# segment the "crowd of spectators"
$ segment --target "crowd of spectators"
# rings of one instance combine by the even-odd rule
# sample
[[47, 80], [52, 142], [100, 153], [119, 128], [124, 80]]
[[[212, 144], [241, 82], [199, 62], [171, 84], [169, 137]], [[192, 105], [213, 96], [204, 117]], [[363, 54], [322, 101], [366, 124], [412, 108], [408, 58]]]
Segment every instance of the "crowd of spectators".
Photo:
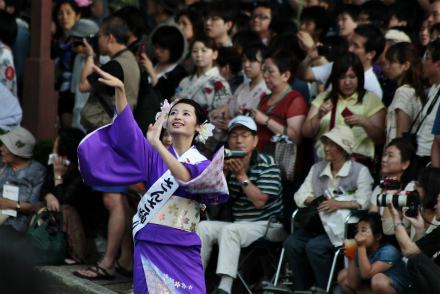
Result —
[[[48, 165], [32, 160], [35, 138], [21, 126], [24, 61], [28, 56], [30, 27], [25, 17], [29, 1], [0, 0], [0, 139], [4, 144], [1, 150], [0, 178], [2, 185], [0, 209], [16, 211], [0, 218], [0, 232], [19, 243], [34, 212], [45, 205], [49, 211], [63, 212], [65, 234], [68, 246], [66, 262], [87, 264], [98, 261], [97, 265], [75, 272], [77, 276], [90, 279], [113, 279], [116, 272], [131, 277], [133, 268], [131, 222], [138, 201], [127, 196], [132, 189], [142, 194], [146, 191], [142, 183], [119, 187], [89, 187], [81, 181], [76, 149], [84, 136], [112, 122], [115, 104], [115, 90], [101, 83], [93, 67], [97, 67], [123, 81], [130, 109], [144, 134], [166, 100], [191, 99], [199, 104], [215, 127], [212, 138], [196, 147], [209, 159], [221, 146], [245, 151], [245, 158], [225, 160], [224, 169], [231, 197], [228, 205], [207, 205], [208, 215], [196, 230], [202, 241], [201, 254], [205, 271], [214, 243], [219, 245], [217, 273], [221, 278], [218, 293], [230, 293], [236, 276], [240, 250], [264, 235], [269, 218], [283, 211], [283, 201], [292, 210], [315, 205], [322, 195], [330, 196], [316, 206], [323, 224], [317, 233], [301, 228], [289, 233], [281, 224], [272, 224], [266, 233], [269, 240], [283, 243], [293, 275], [295, 290], [305, 291], [314, 285], [326, 289], [335, 246], [341, 246], [341, 223], [352, 208], [370, 213], [359, 221], [357, 237], [359, 253], [348, 262], [348, 270], [341, 271], [337, 280], [346, 294], [365, 291], [399, 293], [408, 287], [414, 292], [439, 293], [440, 261], [440, 203], [438, 184], [440, 156], [440, 1], [359, 0], [241, 1], [140, 0], [137, 5], [128, 5], [115, 9], [105, 0], [53, 0], [51, 57], [54, 61], [58, 133]], [[275, 154], [267, 154], [279, 135], [297, 146], [294, 181], [284, 181]], [[400, 193], [416, 190], [421, 200], [417, 215], [411, 217], [400, 207], [381, 207], [376, 200], [377, 194]], [[92, 243], [99, 233], [108, 236], [105, 251], [99, 258]], [[392, 178], [400, 184], [392, 191], [378, 182]], [[161, 137], [168, 147], [172, 139], [165, 130]], [[11, 196], [10, 187], [20, 187], [16, 195]], [[401, 260], [408, 258], [407, 270]]]

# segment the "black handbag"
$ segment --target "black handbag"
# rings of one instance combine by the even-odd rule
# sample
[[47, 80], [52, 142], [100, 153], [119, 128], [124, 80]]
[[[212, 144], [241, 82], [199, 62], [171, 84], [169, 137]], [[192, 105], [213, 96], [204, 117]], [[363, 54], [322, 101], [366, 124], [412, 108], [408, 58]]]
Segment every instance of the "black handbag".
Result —
[[309, 206], [303, 208], [299, 208], [297, 213], [295, 216], [295, 228], [302, 228], [306, 231], [318, 235], [326, 232], [325, 231], [317, 209], [320, 204], [328, 198], [322, 195], [312, 201]]

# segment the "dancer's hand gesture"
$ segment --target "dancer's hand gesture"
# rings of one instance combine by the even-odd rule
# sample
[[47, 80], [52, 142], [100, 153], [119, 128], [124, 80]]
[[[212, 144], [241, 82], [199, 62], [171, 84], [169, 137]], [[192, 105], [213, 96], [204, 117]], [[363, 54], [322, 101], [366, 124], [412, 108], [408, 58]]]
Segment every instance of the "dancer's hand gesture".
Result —
[[163, 127], [163, 123], [165, 118], [165, 114], [162, 113], [159, 117], [154, 124], [150, 124], [146, 135], [148, 141], [156, 151], [158, 146], [162, 145], [162, 141], [161, 143], [160, 138], [161, 131]]

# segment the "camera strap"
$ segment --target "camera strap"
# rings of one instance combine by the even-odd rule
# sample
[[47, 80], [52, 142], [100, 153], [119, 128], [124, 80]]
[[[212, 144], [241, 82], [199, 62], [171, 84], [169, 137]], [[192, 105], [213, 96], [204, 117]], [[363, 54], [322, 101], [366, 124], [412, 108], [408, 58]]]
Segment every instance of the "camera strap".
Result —
[[[417, 134], [427, 116], [431, 113], [440, 95], [440, 89], [439, 89], [436, 94], [429, 107], [425, 115], [414, 133]], [[417, 116], [412, 123], [410, 128], [408, 132], [409, 133], [411, 134], [411, 131], [416, 122], [420, 115], [423, 111], [424, 110], [426, 105], [425, 105], [418, 114]]]

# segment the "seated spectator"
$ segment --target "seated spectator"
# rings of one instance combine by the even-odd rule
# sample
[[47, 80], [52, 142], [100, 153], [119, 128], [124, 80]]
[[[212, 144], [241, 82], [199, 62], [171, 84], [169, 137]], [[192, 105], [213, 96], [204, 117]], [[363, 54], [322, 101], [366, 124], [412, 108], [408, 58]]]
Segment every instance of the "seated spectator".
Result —
[[207, 37], [213, 38], [218, 48], [223, 46], [228, 47], [232, 47], [232, 40], [230, 36], [230, 32], [232, 28], [233, 24], [233, 14], [227, 4], [222, 2], [215, 2], [217, 3], [212, 3], [207, 6], [203, 14], [204, 30]]
[[[302, 136], [309, 138], [320, 138], [321, 135], [331, 130], [334, 126], [341, 125], [351, 126], [355, 136], [352, 157], [371, 167], [372, 167], [375, 152], [374, 148], [376, 144], [384, 143], [385, 135], [384, 129], [385, 117], [385, 111], [384, 106], [377, 95], [364, 89], [364, 78], [363, 67], [359, 59], [354, 53], [348, 52], [336, 60], [333, 67], [330, 80], [333, 86], [332, 90], [320, 94], [313, 102], [305, 122], [302, 127]], [[324, 147], [321, 140], [316, 140], [315, 145], [319, 162], [324, 159]]]
[[17, 96], [17, 81], [16, 72], [14, 64], [14, 59], [11, 48], [15, 41], [17, 34], [17, 25], [14, 16], [3, 10], [0, 10], [0, 83], [6, 86], [16, 98]]
[[419, 47], [419, 52], [421, 55], [425, 54], [427, 47], [430, 41], [430, 33], [428, 27], [428, 21], [425, 19], [422, 23], [420, 29], [418, 33]]
[[220, 75], [227, 80], [231, 90], [231, 93], [234, 94], [237, 89], [243, 82], [244, 78], [241, 72], [242, 68], [241, 67], [241, 56], [236, 50], [231, 47], [220, 47], [219, 50], [219, 55], [217, 59], [217, 64], [219, 68]]
[[[377, 78], [373, 70], [372, 64], [381, 54], [385, 46], [385, 39], [380, 30], [374, 26], [368, 24], [357, 27], [354, 31], [354, 34], [349, 43], [349, 51], [357, 55], [362, 63], [364, 73], [365, 89], [374, 93], [382, 100], [383, 93]], [[325, 64], [325, 60], [321, 62], [325, 65], [312, 67], [312, 63], [320, 59], [317, 51], [316, 46], [308, 46], [310, 49], [307, 56], [300, 64], [297, 77], [300, 79], [308, 81], [316, 81], [327, 85], [332, 69], [333, 63]]]
[[348, 43], [349, 42], [354, 34], [354, 30], [357, 26], [357, 22], [359, 11], [359, 6], [352, 4], [344, 4], [338, 14], [337, 18], [337, 22], [339, 26], [339, 35], [346, 39]]
[[328, 31], [331, 25], [330, 18], [325, 8], [318, 6], [314, 6], [303, 9], [300, 19], [301, 20], [300, 31], [309, 33], [315, 44], [320, 41], [321, 41], [325, 38]]
[[388, 61], [388, 66], [384, 69], [389, 79], [397, 81], [399, 87], [396, 91], [393, 99], [387, 110], [387, 120], [386, 145], [394, 138], [402, 136], [402, 133], [410, 131], [410, 128], [416, 118], [421, 119], [418, 115], [422, 108], [424, 97], [422, 79], [422, 61], [419, 56], [417, 48], [412, 44], [406, 42], [402, 42], [390, 47], [386, 53], [386, 57]]
[[250, 46], [254, 44], [262, 44], [262, 42], [259, 36], [256, 32], [248, 31], [250, 32], [240, 32], [233, 36], [233, 48], [241, 55], [246, 47]]
[[257, 2], [257, 3], [251, 15], [250, 26], [251, 31], [258, 33], [262, 42], [266, 45], [269, 43], [270, 32], [269, 27], [272, 21], [277, 16], [278, 8], [273, 2], [267, 1]]
[[197, 12], [190, 10], [183, 10], [177, 14], [175, 18], [175, 22], [180, 26], [188, 43], [191, 44], [195, 37], [196, 36], [203, 32], [203, 25], [202, 21]]
[[259, 126], [257, 133], [259, 137], [257, 148], [262, 153], [265, 146], [271, 143], [270, 139], [276, 134], [283, 134], [287, 136], [296, 144], [300, 144], [302, 140], [301, 127], [304, 121], [308, 109], [307, 104], [299, 92], [292, 90], [291, 85], [295, 79], [295, 75], [297, 68], [297, 61], [293, 53], [285, 50], [277, 50], [266, 57], [263, 66], [263, 74], [267, 87], [272, 93], [262, 97], [258, 106], [246, 108]]
[[[216, 273], [222, 278], [217, 293], [231, 293], [232, 282], [236, 278], [241, 248], [248, 246], [265, 234], [269, 218], [273, 215], [282, 213], [282, 194], [281, 175], [278, 165], [272, 157], [258, 152], [255, 148], [258, 141], [257, 126], [251, 117], [239, 116], [230, 121], [228, 128], [228, 143], [230, 148], [234, 150], [244, 150], [245, 156], [241, 159], [226, 159], [224, 163], [224, 169], [230, 194], [230, 198], [233, 202], [232, 207], [233, 222], [215, 221], [202, 221], [197, 228], [197, 233], [202, 241], [201, 253], [204, 271], [206, 270], [214, 243], [219, 245], [219, 251]], [[267, 237], [270, 241], [279, 242], [285, 239], [286, 234], [282, 224], [272, 223], [267, 233]]]
[[57, 30], [52, 40], [51, 57], [55, 62], [55, 88], [58, 93], [58, 115], [62, 126], [71, 126], [72, 122], [72, 115], [74, 104], [74, 94], [70, 91], [71, 87], [71, 81], [75, 55], [71, 50], [70, 37], [67, 32], [72, 29], [77, 20], [81, 17], [80, 10], [75, 0], [63, 0], [57, 2], [53, 10], [53, 20], [56, 20], [56, 24]]
[[250, 16], [247, 14], [243, 13], [239, 13], [234, 17], [233, 22], [234, 23], [232, 28], [231, 30], [231, 34], [230, 34], [232, 38], [238, 33], [241, 32], [249, 32], [250, 30]]
[[284, 242], [285, 251], [291, 268], [292, 268], [296, 291], [304, 291], [309, 289], [316, 280], [318, 288], [326, 289], [335, 247], [342, 245], [341, 239], [344, 235], [344, 221], [351, 209], [368, 209], [373, 180], [367, 168], [359, 163], [354, 162], [349, 158], [355, 144], [353, 133], [347, 126], [337, 126], [320, 137], [325, 149], [325, 161], [319, 162], [312, 167], [305, 181], [294, 195], [294, 199], [299, 208], [307, 207], [318, 197], [335, 193], [335, 198], [327, 198], [316, 207], [323, 225], [314, 232], [307, 231], [303, 228], [296, 229]]
[[[17, 233], [25, 233], [26, 225], [29, 216], [38, 200], [46, 173], [44, 166], [32, 159], [34, 149], [36, 141], [32, 134], [24, 128], [18, 126], [8, 133], [0, 136], [3, 146], [1, 147], [0, 180], [1, 187], [0, 192], [2, 197], [0, 197], [0, 209], [4, 210], [7, 209], [12, 211], [10, 216], [3, 214], [1, 215], [3, 219], [2, 230], [6, 230]], [[8, 198], [4, 196], [5, 187], [14, 189], [17, 188]]]
[[295, 34], [298, 32], [298, 28], [296, 24], [296, 23], [291, 20], [287, 19], [278, 19], [271, 21], [269, 28], [270, 32], [269, 39], [269, 44], [273, 38], [279, 35], [289, 33]]
[[[411, 283], [410, 291], [407, 293], [440, 293], [440, 260], [438, 252], [440, 251], [440, 226], [437, 226], [432, 232], [418, 235], [415, 242], [411, 240], [402, 224], [402, 218], [397, 210], [390, 203], [390, 207], [394, 223], [395, 234], [404, 256], [408, 258], [407, 269]], [[420, 214], [416, 217], [408, 217], [404, 211], [404, 218], [411, 222], [412, 225], [419, 228], [424, 226], [424, 221]], [[440, 196], [437, 196], [437, 202], [435, 206], [435, 219], [440, 222]]]
[[49, 161], [49, 167], [44, 184], [41, 191], [40, 200], [44, 201], [48, 210], [58, 212], [62, 209], [63, 217], [63, 230], [65, 233], [68, 246], [68, 255], [74, 262], [89, 264], [97, 261], [97, 256], [95, 251], [91, 245], [94, 239], [89, 239], [89, 244], [86, 243], [86, 238], [96, 237], [97, 228], [102, 216], [102, 204], [100, 205], [100, 195], [92, 194], [91, 188], [83, 182], [78, 166], [77, 148], [84, 136], [81, 130], [73, 128], [65, 128], [60, 130], [53, 147], [53, 154], [51, 154]]
[[0, 103], [0, 134], [4, 133], [11, 130], [20, 124], [22, 120], [22, 110], [18, 98], [14, 96], [6, 86], [0, 83], [0, 98], [1, 96]]
[[386, 219], [390, 217], [388, 208], [380, 207], [377, 206], [377, 195], [387, 193], [388, 187], [386, 180], [387, 178], [400, 183], [400, 187], [394, 190], [403, 191], [411, 191], [414, 189], [415, 181], [417, 178], [417, 164], [415, 152], [415, 146], [413, 146], [409, 140], [401, 138], [395, 138], [387, 145], [381, 159], [381, 168], [380, 172], [382, 175], [383, 184], [376, 186], [371, 196], [369, 212], [379, 212], [384, 218], [383, 232], [387, 235], [393, 234], [392, 227], [390, 230], [390, 225], [386, 224]]
[[215, 109], [212, 113], [212, 117], [216, 118], [217, 124], [221, 122], [221, 119], [216, 117], [223, 114], [224, 119], [223, 126], [217, 125], [218, 128], [226, 129], [230, 119], [242, 114], [244, 109], [248, 108], [257, 107], [260, 102], [261, 98], [270, 93], [270, 90], [268, 89], [264, 80], [261, 68], [264, 56], [266, 56], [267, 50], [263, 44], [255, 44], [257, 45], [252, 45], [246, 48], [242, 55], [242, 67], [245, 73], [246, 77], [250, 79], [251, 82], [240, 85], [234, 95], [228, 102], [228, 104]]
[[338, 276], [338, 283], [343, 289], [345, 293], [361, 293], [365, 292], [376, 293], [402, 293], [409, 285], [409, 279], [405, 263], [402, 259], [402, 255], [400, 251], [392, 245], [387, 243], [385, 236], [382, 231], [381, 218], [380, 214], [376, 213], [370, 213], [360, 218], [357, 227], [357, 233], [355, 237], [357, 248], [357, 252], [355, 256], [347, 255], [348, 261], [348, 268], [342, 270]]
[[156, 29], [152, 37], [152, 42], [154, 47], [157, 63], [154, 65], [144, 52], [139, 56], [138, 54], [138, 61], [141, 67], [148, 75], [148, 80], [152, 87], [158, 91], [163, 99], [170, 99], [174, 94], [181, 80], [187, 76], [188, 74], [182, 65], [177, 63], [182, 57], [184, 53], [184, 40], [180, 31], [176, 27], [163, 25]]

